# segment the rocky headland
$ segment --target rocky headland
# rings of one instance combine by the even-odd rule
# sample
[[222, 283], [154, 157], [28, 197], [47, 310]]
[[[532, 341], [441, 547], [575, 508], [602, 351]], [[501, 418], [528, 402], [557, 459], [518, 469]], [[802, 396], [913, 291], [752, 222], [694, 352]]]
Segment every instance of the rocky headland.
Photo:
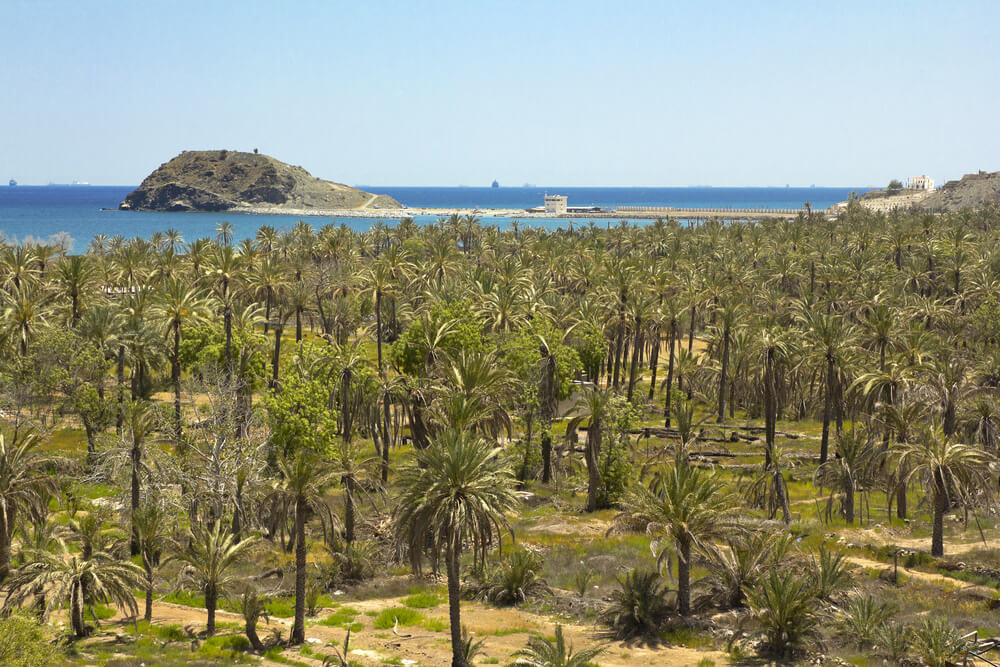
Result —
[[264, 154], [223, 150], [184, 151], [152, 172], [118, 207], [123, 210], [152, 211], [227, 211], [254, 213], [288, 213], [327, 210], [368, 211], [403, 208], [391, 197], [373, 194], [342, 184], [324, 180], [313, 176], [302, 167], [290, 165]]
[[[872, 211], [886, 213], [895, 210], [902, 210], [914, 208], [931, 212], [952, 212], [968, 208], [977, 208], [984, 205], [995, 204], [1000, 205], [1000, 171], [994, 172], [980, 171], [974, 174], [966, 174], [961, 179], [948, 181], [941, 188], [934, 190], [913, 190], [909, 189], [891, 190], [876, 190], [865, 193], [859, 199], [859, 203]], [[845, 203], [836, 206], [843, 207]]]

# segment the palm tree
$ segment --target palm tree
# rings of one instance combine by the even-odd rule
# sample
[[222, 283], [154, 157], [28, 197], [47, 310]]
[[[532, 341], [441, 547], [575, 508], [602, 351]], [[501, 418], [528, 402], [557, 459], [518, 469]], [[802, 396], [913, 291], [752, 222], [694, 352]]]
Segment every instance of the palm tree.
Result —
[[906, 477], [908, 481], [915, 478], [923, 483], [932, 496], [933, 526], [931, 554], [939, 558], [944, 555], [943, 532], [943, 516], [953, 504], [968, 507], [995, 501], [996, 489], [989, 467], [996, 462], [995, 456], [972, 445], [957, 443], [944, 432], [939, 422], [927, 429], [911, 442], [898, 442], [897, 449], [900, 463], [908, 472]]
[[701, 548], [710, 540], [734, 528], [731, 510], [736, 504], [721, 478], [713, 472], [707, 472], [691, 465], [681, 456], [677, 456], [674, 463], [660, 470], [648, 485], [637, 485], [630, 490], [616, 519], [617, 525], [662, 533], [670, 541], [654, 543], [660, 564], [668, 563], [672, 552], [676, 550], [678, 563], [678, 610], [681, 615], [690, 615], [690, 571], [693, 548]]
[[210, 637], [215, 631], [216, 625], [215, 618], [219, 596], [224, 595], [236, 578], [231, 571], [247, 554], [256, 543], [252, 537], [238, 542], [234, 535], [219, 522], [215, 522], [214, 528], [195, 528], [190, 531], [187, 545], [177, 553], [177, 558], [185, 564], [185, 577], [193, 581], [204, 594], [207, 613], [207, 633]]
[[307, 549], [305, 533], [305, 520], [311, 504], [320, 501], [325, 491], [335, 482], [336, 476], [329, 466], [316, 453], [302, 447], [293, 456], [279, 458], [277, 463], [280, 479], [278, 492], [294, 504], [294, 528], [296, 573], [295, 580], [295, 617], [289, 641], [294, 644], [305, 642], [304, 629], [305, 608], [306, 562]]
[[165, 548], [171, 532], [173, 521], [166, 509], [156, 498], [149, 498], [136, 514], [133, 519], [135, 532], [138, 538], [139, 552], [145, 576], [144, 584], [145, 598], [144, 619], [148, 622], [152, 620], [152, 608], [154, 589], [154, 568], [160, 561], [161, 555]]
[[556, 624], [555, 628], [554, 641], [550, 640], [541, 634], [536, 634], [529, 638], [527, 646], [512, 654], [516, 659], [510, 666], [514, 667], [586, 667], [605, 650], [602, 646], [594, 647], [574, 653], [572, 649], [572, 644], [567, 645], [561, 624]]
[[587, 438], [585, 453], [585, 458], [588, 474], [587, 512], [592, 512], [598, 510], [598, 497], [600, 492], [601, 478], [599, 465], [603, 431], [604, 426], [603, 422], [608, 408], [611, 395], [609, 391], [595, 388], [585, 388], [575, 407], [579, 414], [568, 422], [566, 432], [567, 438], [572, 439], [578, 426], [584, 419], [588, 419]]
[[839, 406], [833, 405], [839, 395], [839, 371], [844, 357], [852, 343], [852, 330], [845, 318], [837, 314], [824, 313], [809, 309], [803, 305], [800, 309], [800, 317], [809, 334], [812, 353], [815, 360], [823, 365], [826, 375], [824, 397], [823, 422], [820, 456], [820, 464], [825, 463], [828, 457], [831, 417], [836, 406], [839, 415]]
[[877, 460], [877, 453], [867, 435], [859, 429], [840, 434], [836, 441], [836, 456], [819, 465], [814, 474], [814, 483], [831, 489], [831, 495], [828, 504], [828, 510], [836, 494], [840, 494], [844, 517], [848, 525], [853, 525], [855, 514], [855, 495], [859, 489], [865, 489], [872, 478]]
[[75, 327], [79, 324], [81, 316], [80, 300], [86, 293], [95, 280], [97, 272], [94, 263], [88, 255], [72, 255], [60, 261], [57, 273], [57, 280], [64, 293], [69, 299], [71, 305], [70, 312], [70, 320], [71, 326]]
[[429, 447], [416, 452], [416, 465], [405, 467], [399, 474], [400, 499], [395, 519], [397, 530], [408, 538], [411, 554], [417, 564], [428, 537], [436, 554], [444, 549], [447, 571], [450, 623], [453, 654], [452, 667], [465, 667], [467, 662], [462, 649], [459, 558], [463, 545], [470, 540], [474, 549], [484, 550], [501, 529], [509, 529], [505, 513], [516, 506], [515, 479], [511, 470], [503, 461], [500, 448], [490, 445], [484, 440], [459, 431], [449, 430], [438, 435]]
[[6, 584], [8, 592], [4, 607], [8, 608], [40, 595], [45, 595], [46, 609], [68, 603], [71, 626], [76, 637], [83, 638], [88, 634], [84, 618], [85, 607], [93, 601], [113, 602], [125, 613], [136, 616], [139, 611], [132, 590], [140, 585], [143, 571], [133, 563], [121, 560], [106, 551], [98, 551], [85, 558], [71, 552], [61, 541], [61, 549], [57, 553], [41, 550], [32, 551], [33, 560], [16, 572]]
[[0, 313], [0, 324], [4, 338], [19, 345], [19, 351], [22, 357], [28, 355], [28, 348], [38, 329], [48, 325], [50, 295], [32, 283], [25, 282], [8, 293], [3, 294]]
[[9, 573], [11, 554], [11, 544], [13, 532], [21, 515], [30, 515], [43, 520], [48, 511], [48, 500], [58, 492], [57, 478], [50, 472], [56, 460], [40, 451], [40, 438], [29, 430], [21, 428], [8, 435], [0, 433], [0, 584], [6, 579]]
[[209, 311], [208, 302], [198, 287], [190, 288], [181, 280], [170, 279], [161, 291], [159, 301], [154, 306], [154, 314], [163, 320], [172, 337], [171, 362], [171, 376], [174, 392], [174, 405], [175, 437], [180, 440], [182, 433], [180, 348], [183, 325], [191, 326], [207, 319]]

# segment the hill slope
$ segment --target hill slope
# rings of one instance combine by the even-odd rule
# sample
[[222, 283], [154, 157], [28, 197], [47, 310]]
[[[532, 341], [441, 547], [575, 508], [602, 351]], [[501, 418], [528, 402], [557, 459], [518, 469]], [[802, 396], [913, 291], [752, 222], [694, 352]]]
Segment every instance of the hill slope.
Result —
[[892, 192], [884, 190], [871, 191], [862, 195], [859, 200], [862, 205], [873, 211], [880, 212], [915, 208], [936, 212], [952, 212], [967, 208], [977, 208], [985, 204], [1000, 204], [1000, 171], [994, 172], [979, 171], [978, 173], [964, 175], [961, 179], [949, 181], [939, 189], [931, 191], [919, 190], [900, 190]]
[[372, 209], [401, 208], [400, 204], [388, 196], [371, 194], [345, 185], [316, 178], [301, 167], [289, 165], [266, 155], [222, 150], [207, 151], [185, 151], [153, 171], [119, 206], [123, 210], [164, 211], [206, 211], [284, 209], [312, 209], [323, 210], [368, 208]]
[[1000, 171], [994, 172], [979, 171], [975, 174], [966, 174], [959, 180], [948, 181], [939, 189], [930, 194], [922, 203], [923, 207], [936, 212], [959, 210], [963, 208], [975, 208], [987, 203], [1000, 204]]

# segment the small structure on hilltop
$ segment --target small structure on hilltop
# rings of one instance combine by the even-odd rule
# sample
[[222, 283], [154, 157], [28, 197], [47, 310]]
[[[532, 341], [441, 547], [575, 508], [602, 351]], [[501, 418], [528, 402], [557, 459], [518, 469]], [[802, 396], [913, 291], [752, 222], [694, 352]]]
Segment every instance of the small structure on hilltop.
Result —
[[930, 191], [934, 189], [934, 180], [924, 175], [909, 178], [907, 185], [907, 189], [912, 190], [923, 190]]

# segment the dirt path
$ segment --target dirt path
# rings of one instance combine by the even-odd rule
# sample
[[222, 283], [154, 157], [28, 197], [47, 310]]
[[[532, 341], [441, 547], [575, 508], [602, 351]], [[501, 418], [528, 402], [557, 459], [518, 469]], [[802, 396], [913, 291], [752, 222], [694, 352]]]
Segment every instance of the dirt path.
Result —
[[[891, 544], [907, 549], [919, 551], [930, 552], [931, 546], [931, 536], [915, 538], [897, 536], [887, 532], [884, 528], [858, 530], [851, 533], [843, 533], [845, 537], [849, 535], [853, 537], [852, 541], [857, 542], [863, 541], [882, 546]], [[961, 541], [949, 541], [946, 536], [944, 547], [946, 557], [955, 556], [979, 549], [1000, 549], [1000, 538], [993, 536], [988, 536], [985, 544], [978, 534], [974, 537], [964, 539]]]
[[358, 208], [362, 210], [366, 209], [377, 199], [379, 195], [375, 194], [372, 194], [369, 200], [363, 204]]
[[[965, 590], [978, 592], [991, 597], [996, 592], [992, 588], [975, 584], [971, 584], [954, 578], [939, 574], [926, 572], [900, 567], [900, 571], [908, 577], [917, 580], [926, 582], [938, 586], [942, 586], [957, 590]], [[883, 562], [856, 556], [846, 556], [845, 559], [852, 564], [881, 571], [891, 568], [893, 566]]]

